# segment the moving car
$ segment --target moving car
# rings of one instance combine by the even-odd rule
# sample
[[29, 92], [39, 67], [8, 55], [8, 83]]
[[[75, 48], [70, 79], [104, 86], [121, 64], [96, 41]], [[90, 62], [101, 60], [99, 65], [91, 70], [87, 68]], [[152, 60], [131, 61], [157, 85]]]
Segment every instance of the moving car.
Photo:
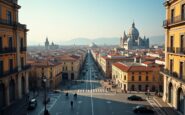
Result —
[[142, 106], [139, 105], [137, 106], [133, 109], [134, 114], [135, 113], [154, 113], [154, 111], [151, 107], [140, 105]]
[[133, 101], [143, 101], [142, 97], [136, 95], [132, 95], [130, 96], [126, 99]]
[[29, 99], [28, 108], [26, 109], [31, 110], [32, 110], [36, 108], [37, 106], [37, 100], [34, 98], [33, 97], [30, 101]]

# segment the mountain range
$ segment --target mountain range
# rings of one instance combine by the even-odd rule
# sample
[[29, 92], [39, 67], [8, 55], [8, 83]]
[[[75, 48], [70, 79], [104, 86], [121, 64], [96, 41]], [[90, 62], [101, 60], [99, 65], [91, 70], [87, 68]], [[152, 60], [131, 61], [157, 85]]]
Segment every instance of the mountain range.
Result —
[[[72, 39], [68, 41], [63, 42], [61, 45], [75, 45], [73, 44], [78, 45], [88, 45], [93, 42], [94, 43], [98, 45], [119, 45], [120, 38], [116, 37], [109, 38], [103, 37], [101, 38], [92, 39], [84, 38], [78, 38]], [[163, 45], [164, 43], [165, 38], [162, 34], [161, 36], [153, 36], [149, 37], [150, 43], [150, 45], [158, 44], [159, 45]]]

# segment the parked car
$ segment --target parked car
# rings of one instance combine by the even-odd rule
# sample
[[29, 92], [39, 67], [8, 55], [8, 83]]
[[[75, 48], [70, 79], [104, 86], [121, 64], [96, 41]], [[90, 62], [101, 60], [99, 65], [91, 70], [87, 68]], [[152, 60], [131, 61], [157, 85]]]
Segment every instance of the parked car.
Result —
[[154, 111], [151, 107], [140, 105], [142, 106], [139, 105], [137, 106], [133, 109], [134, 114], [135, 113], [154, 113]]
[[50, 101], [50, 99], [47, 95], [46, 100], [45, 99], [44, 97], [43, 104], [48, 104]]
[[133, 101], [143, 101], [142, 97], [136, 95], [132, 95], [130, 96], [126, 99]]
[[63, 92], [59, 89], [55, 90], [52, 91], [55, 93], [59, 93]]
[[37, 100], [34, 98], [33, 97], [30, 101], [29, 99], [28, 108], [26, 109], [31, 110], [32, 110], [36, 108], [37, 106]]

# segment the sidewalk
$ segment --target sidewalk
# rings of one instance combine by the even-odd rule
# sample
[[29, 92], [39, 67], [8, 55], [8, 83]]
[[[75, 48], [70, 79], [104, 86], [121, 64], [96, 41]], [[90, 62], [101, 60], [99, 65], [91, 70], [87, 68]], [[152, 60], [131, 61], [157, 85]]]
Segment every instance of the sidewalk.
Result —
[[162, 100], [162, 98], [155, 96], [153, 98], [154, 100], [160, 107], [165, 113], [167, 115], [179, 115], [177, 111], [176, 111], [166, 103]]

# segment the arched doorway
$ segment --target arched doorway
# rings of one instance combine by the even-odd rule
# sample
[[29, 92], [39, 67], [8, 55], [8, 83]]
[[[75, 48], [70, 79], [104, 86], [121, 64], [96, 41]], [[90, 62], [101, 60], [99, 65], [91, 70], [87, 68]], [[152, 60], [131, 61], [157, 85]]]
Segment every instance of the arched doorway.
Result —
[[68, 73], [62, 73], [62, 79], [64, 80], [68, 80]]
[[71, 80], [74, 80], [74, 73], [71, 73]]
[[169, 83], [169, 85], [168, 89], [169, 87], [168, 92], [168, 102], [172, 104], [173, 104], [173, 87], [172, 83]]
[[132, 92], [133, 91], [135, 91], [135, 86], [133, 84], [131, 87]]
[[10, 103], [14, 101], [15, 99], [15, 83], [13, 79], [11, 81], [10, 79], [9, 86], [9, 99]]
[[145, 91], [149, 90], [148, 89], [148, 85], [145, 85]]
[[2, 107], [3, 108], [5, 105], [5, 88], [3, 83], [0, 83], [0, 111]]
[[184, 111], [184, 95], [182, 89], [183, 88], [179, 88], [177, 91], [177, 110], [181, 112], [182, 113], [184, 113], [185, 109]]
[[22, 95], [25, 95], [25, 80], [23, 76], [21, 79], [21, 87]]

